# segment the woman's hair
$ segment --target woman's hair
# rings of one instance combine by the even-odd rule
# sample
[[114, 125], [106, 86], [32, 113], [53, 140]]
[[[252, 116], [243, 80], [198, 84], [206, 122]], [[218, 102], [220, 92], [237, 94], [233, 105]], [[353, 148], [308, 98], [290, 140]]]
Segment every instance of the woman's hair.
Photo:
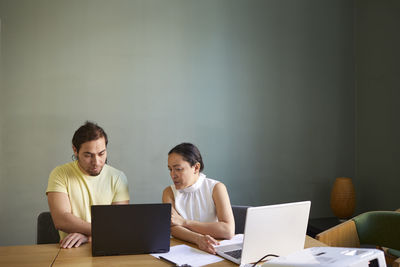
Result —
[[200, 173], [204, 168], [204, 164], [199, 149], [194, 145], [190, 143], [181, 143], [173, 148], [169, 151], [168, 155], [175, 153], [181, 155], [185, 161], [189, 163], [191, 167], [195, 165], [197, 162], [200, 163]]
[[104, 137], [106, 146], [107, 146], [108, 142], [107, 134], [105, 132], [101, 127], [94, 123], [89, 121], [86, 121], [86, 123], [76, 130], [72, 139], [72, 144], [76, 149], [78, 153], [80, 149], [82, 144], [86, 142], [96, 140]]

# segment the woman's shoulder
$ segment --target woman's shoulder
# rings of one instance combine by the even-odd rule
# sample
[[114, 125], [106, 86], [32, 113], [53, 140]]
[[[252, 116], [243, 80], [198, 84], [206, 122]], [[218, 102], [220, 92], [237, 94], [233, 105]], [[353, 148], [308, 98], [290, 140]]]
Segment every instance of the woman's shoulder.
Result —
[[214, 187], [215, 185], [220, 184], [221, 184], [221, 182], [215, 179], [207, 177], [204, 174], [204, 182], [210, 186]]
[[173, 190], [172, 190], [171, 186], [167, 186], [163, 191], [163, 195], [166, 194], [173, 194]]
[[[216, 194], [227, 191], [227, 188], [224, 183], [223, 183], [219, 181], [214, 179], [210, 179], [210, 188], [212, 188], [212, 190], [213, 194], [218, 193]], [[209, 179], [208, 177], [207, 179]]]
[[219, 190], [227, 190], [227, 188], [224, 183], [220, 182], [218, 182], [214, 187], [214, 189]]
[[174, 194], [172, 189], [171, 186], [169, 186], [167, 187], [163, 190], [162, 198], [164, 203], [165, 202], [171, 202], [169, 201], [174, 200]]

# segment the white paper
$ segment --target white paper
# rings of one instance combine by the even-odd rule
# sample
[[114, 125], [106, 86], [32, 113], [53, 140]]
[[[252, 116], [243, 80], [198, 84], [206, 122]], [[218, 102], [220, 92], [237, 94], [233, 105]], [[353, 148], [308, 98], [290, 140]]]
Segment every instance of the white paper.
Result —
[[179, 265], [188, 264], [192, 266], [201, 266], [209, 264], [218, 262], [223, 260], [223, 258], [208, 253], [191, 247], [186, 245], [177, 245], [169, 248], [171, 249], [168, 253], [164, 253], [150, 254], [153, 256], [158, 258], [161, 256]]
[[234, 244], [243, 243], [243, 234], [239, 234], [235, 235], [232, 239], [228, 240], [223, 240], [219, 242], [220, 244], [213, 247], [218, 247], [224, 245], [232, 245]]

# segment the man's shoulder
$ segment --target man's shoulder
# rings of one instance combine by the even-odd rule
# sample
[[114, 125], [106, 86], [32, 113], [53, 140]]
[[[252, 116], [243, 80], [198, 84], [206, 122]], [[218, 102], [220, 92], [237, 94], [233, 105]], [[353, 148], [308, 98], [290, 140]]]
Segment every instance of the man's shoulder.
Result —
[[[55, 183], [60, 183], [66, 185], [72, 179], [76, 179], [74, 178], [78, 177], [77, 173], [74, 169], [74, 162], [70, 162], [58, 166], [54, 168], [51, 172], [49, 176], [49, 184], [53, 185]], [[54, 189], [51, 185], [50, 187], [47, 187]]]
[[109, 180], [110, 181], [115, 185], [120, 184], [127, 184], [127, 178], [123, 172], [107, 164], [105, 166], [104, 164], [103, 170], [101, 176], [102, 177], [101, 180], [106, 182], [107, 184]]
[[103, 168], [105, 172], [104, 173], [108, 176], [125, 176], [125, 174], [120, 170], [107, 164], [105, 164]]
[[75, 162], [70, 162], [60, 165], [56, 166], [52, 171], [52, 173], [66, 172], [74, 169]]

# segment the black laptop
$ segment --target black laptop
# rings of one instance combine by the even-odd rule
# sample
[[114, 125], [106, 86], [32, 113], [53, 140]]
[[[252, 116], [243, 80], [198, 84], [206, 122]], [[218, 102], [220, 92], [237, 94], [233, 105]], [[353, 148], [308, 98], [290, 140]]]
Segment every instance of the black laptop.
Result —
[[171, 204], [167, 203], [161, 204], [140, 204], [118, 205], [95, 205], [91, 206], [92, 223], [92, 256], [99, 256], [114, 255], [137, 254], [160, 253], [168, 252], [170, 248], [170, 233], [171, 211]]

